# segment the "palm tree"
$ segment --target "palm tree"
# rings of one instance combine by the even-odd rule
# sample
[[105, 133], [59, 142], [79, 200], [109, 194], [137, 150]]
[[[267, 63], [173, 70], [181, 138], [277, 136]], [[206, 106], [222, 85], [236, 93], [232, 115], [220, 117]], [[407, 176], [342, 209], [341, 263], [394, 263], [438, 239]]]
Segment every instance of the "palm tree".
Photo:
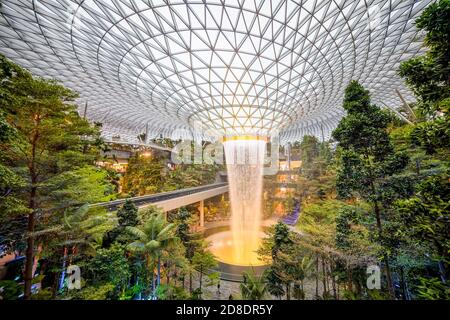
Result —
[[151, 215], [144, 225], [140, 228], [134, 227], [127, 227], [127, 230], [137, 238], [137, 240], [129, 244], [128, 248], [132, 251], [143, 254], [146, 260], [148, 268], [153, 262], [157, 262], [157, 282], [156, 287], [154, 287], [153, 280], [153, 270], [152, 273], [152, 297], [155, 297], [155, 292], [161, 281], [161, 257], [163, 252], [176, 241], [175, 228], [175, 224], [169, 223], [165, 220], [164, 214], [160, 213], [156, 213]]
[[267, 291], [267, 287], [263, 276], [257, 276], [253, 269], [249, 272], [244, 272], [243, 274], [244, 282], [240, 284], [240, 287], [242, 298], [246, 300], [262, 300], [265, 298]]
[[297, 275], [296, 283], [294, 285], [294, 294], [295, 298], [300, 299], [305, 299], [304, 286], [304, 282], [305, 278], [309, 277], [311, 271], [313, 266], [314, 260], [307, 256], [304, 256], [300, 262], [298, 266]]
[[[104, 233], [113, 227], [113, 219], [111, 219], [111, 214], [102, 209], [98, 209], [90, 210], [88, 204], [84, 204], [78, 208], [73, 209], [69, 208], [65, 209], [60, 223], [54, 225], [46, 229], [40, 230], [32, 233], [34, 238], [45, 238], [53, 240], [47, 240], [47, 243], [52, 246], [52, 250], [63, 253], [61, 273], [58, 286], [53, 289], [63, 290], [65, 282], [66, 266], [69, 261], [69, 255], [74, 253], [82, 247], [84, 252], [91, 255], [95, 254], [95, 248], [100, 242]], [[56, 295], [56, 291], [52, 294]]]

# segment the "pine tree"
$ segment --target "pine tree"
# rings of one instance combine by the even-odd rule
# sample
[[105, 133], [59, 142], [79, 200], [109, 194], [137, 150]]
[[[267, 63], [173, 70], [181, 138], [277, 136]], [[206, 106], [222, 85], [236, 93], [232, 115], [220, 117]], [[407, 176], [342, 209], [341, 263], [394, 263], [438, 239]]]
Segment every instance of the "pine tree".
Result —
[[[378, 241], [383, 243], [383, 203], [387, 192], [386, 183], [391, 177], [405, 168], [409, 160], [405, 154], [394, 151], [387, 129], [392, 120], [392, 116], [370, 102], [370, 93], [362, 87], [357, 81], [352, 81], [346, 89], [343, 106], [347, 113], [332, 134], [339, 143], [340, 162], [336, 183], [338, 195], [342, 198], [360, 197], [371, 204], [375, 218]], [[388, 286], [391, 296], [394, 297], [390, 268], [387, 253], [383, 253]]]
[[76, 105], [72, 103], [77, 96], [75, 92], [59, 84], [55, 81], [32, 76], [29, 72], [0, 56], [0, 65], [2, 86], [0, 92], [0, 112], [4, 113], [7, 122], [17, 134], [17, 139], [0, 144], [2, 157], [9, 167], [20, 173], [21, 178], [27, 182], [25, 187], [17, 191], [17, 196], [26, 201], [26, 210], [22, 214], [27, 217], [26, 230], [21, 230], [26, 235], [25, 284], [24, 293], [25, 299], [31, 299], [31, 287], [33, 279], [33, 267], [35, 255], [35, 239], [33, 235], [39, 222], [43, 218], [44, 213], [53, 212], [51, 193], [51, 182], [53, 178], [75, 168], [80, 168], [86, 165], [93, 164], [98, 150], [95, 146], [98, 145], [100, 133], [96, 128], [80, 117], [76, 110]]

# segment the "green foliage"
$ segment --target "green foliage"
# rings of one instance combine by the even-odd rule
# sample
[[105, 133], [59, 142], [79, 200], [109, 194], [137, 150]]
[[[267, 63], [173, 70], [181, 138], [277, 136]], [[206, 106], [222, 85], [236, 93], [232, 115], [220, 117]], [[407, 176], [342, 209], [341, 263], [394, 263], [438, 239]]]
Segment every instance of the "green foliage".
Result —
[[287, 225], [282, 222], [278, 222], [275, 226], [275, 228], [273, 238], [272, 254], [272, 258], [275, 258], [279, 250], [281, 250], [283, 246], [291, 244], [292, 242], [289, 236], [289, 230], [287, 226]]
[[450, 286], [447, 284], [443, 284], [441, 280], [437, 278], [423, 278], [423, 276], [420, 280], [420, 284], [417, 286], [418, 296], [419, 299], [430, 300], [448, 300], [450, 296]]
[[119, 299], [120, 300], [132, 300], [133, 298], [134, 297], [138, 295], [145, 289], [143, 285], [138, 283], [137, 283], [132, 286], [127, 288], [120, 294]]
[[210, 165], [206, 164], [198, 165], [197, 164], [189, 165], [184, 164], [182, 165], [178, 165], [175, 169], [168, 172], [165, 183], [163, 187], [164, 191], [170, 191], [184, 188], [201, 186], [202, 185], [213, 183], [215, 180], [216, 175], [218, 171], [218, 167], [214, 165]]
[[130, 241], [129, 233], [125, 230], [127, 226], [136, 227], [139, 223], [138, 209], [131, 200], [127, 199], [121, 208], [120, 207], [116, 214], [118, 219], [118, 225], [110, 232], [106, 234], [105, 242], [106, 246], [115, 241], [118, 241], [122, 243], [126, 243]]
[[163, 284], [161, 285], [160, 285], [156, 291], [156, 295], [159, 301], [160, 300], [187, 300], [189, 297], [189, 295], [183, 288], [171, 285]]
[[170, 170], [165, 166], [163, 158], [153, 156], [146, 156], [135, 154], [129, 161], [127, 171], [124, 176], [123, 192], [132, 195], [142, 195], [193, 187], [214, 183], [218, 167], [214, 165], [186, 165], [188, 164], [177, 165], [175, 169]]
[[69, 295], [66, 299], [81, 300], [111, 300], [110, 296], [115, 288], [113, 284], [107, 283], [102, 285], [94, 286], [87, 286], [78, 291], [75, 289], [73, 295]]
[[[91, 194], [77, 178], [89, 183], [91, 178], [81, 172], [87, 167], [93, 165], [99, 152], [98, 147], [101, 143], [100, 133], [97, 127], [90, 124], [77, 113], [77, 106], [72, 102], [78, 97], [76, 93], [52, 80], [34, 77], [30, 73], [0, 55], [0, 73], [2, 85], [0, 91], [0, 111], [3, 127], [5, 119], [13, 132], [7, 140], [3, 134], [0, 146], [0, 165], [7, 166], [9, 170], [2, 170], [0, 181], [5, 180], [5, 175], [10, 181], [12, 171], [26, 184], [19, 188], [16, 184], [6, 190], [7, 196], [27, 202], [27, 209], [19, 202], [10, 198], [1, 204], [15, 205], [25, 210], [20, 214], [16, 212], [1, 217], [7, 222], [1, 225], [19, 227], [16, 221], [25, 215], [28, 223], [15, 231], [30, 235], [26, 239], [27, 245], [25, 269], [25, 299], [31, 298], [31, 282], [33, 278], [32, 270], [35, 248], [35, 229], [42, 228], [41, 222], [60, 225], [62, 221], [54, 221], [62, 217], [62, 213], [75, 207], [74, 201]], [[66, 181], [78, 181], [78, 189], [71, 187]], [[9, 246], [17, 245], [7, 239]], [[7, 229], [6, 234], [12, 233]], [[94, 175], [93, 180], [99, 178]], [[82, 198], [81, 203], [87, 200]], [[63, 184], [65, 189], [60, 189]]]
[[138, 209], [133, 203], [130, 199], [127, 199], [124, 204], [117, 212], [118, 222], [119, 226], [125, 227], [128, 226], [136, 226], [138, 223]]
[[450, 240], [448, 236], [450, 232], [450, 172], [448, 171], [438, 175], [434, 175], [427, 178], [417, 186], [417, 193], [414, 197], [403, 200], [399, 200], [396, 204], [401, 220], [403, 224], [400, 230], [411, 238], [420, 243], [427, 243], [434, 248], [433, 253], [436, 259], [445, 261], [448, 267], [448, 263], [450, 248]]
[[391, 192], [386, 182], [393, 175], [402, 171], [408, 163], [408, 156], [403, 153], [395, 152], [390, 140], [387, 129], [391, 120], [387, 113], [371, 103], [369, 93], [357, 81], [352, 81], [345, 91], [344, 107], [347, 111], [347, 116], [342, 119], [338, 126], [333, 132], [333, 136], [339, 143], [339, 165], [336, 184], [339, 196], [343, 198], [350, 198], [354, 196], [359, 196], [372, 203], [384, 200], [384, 192]]
[[331, 152], [328, 143], [324, 142], [320, 143], [316, 137], [305, 135], [300, 145], [300, 153], [302, 164], [301, 171], [302, 175], [309, 179], [315, 179], [320, 177], [326, 172], [327, 168], [331, 161]]
[[202, 288], [197, 288], [193, 290], [191, 296], [191, 300], [202, 300], [202, 293], [203, 293], [201, 289]]
[[117, 292], [122, 291], [128, 285], [128, 281], [131, 275], [129, 264], [126, 255], [125, 245], [113, 244], [110, 248], [106, 249], [101, 248], [97, 250], [95, 255], [87, 264], [83, 269], [91, 274], [92, 283], [94, 286], [100, 284], [112, 284]]
[[12, 280], [4, 280], [0, 281], [0, 301], [3, 300], [15, 300], [19, 299], [19, 295], [23, 294], [23, 289], [21, 285], [16, 282]]
[[198, 250], [194, 255], [192, 259], [193, 266], [201, 272], [205, 272], [209, 270], [209, 269], [216, 268], [217, 266], [217, 262], [214, 255], [207, 250]]
[[148, 254], [155, 258], [159, 257], [165, 249], [175, 241], [175, 224], [167, 223], [163, 214], [152, 214], [142, 227], [127, 227], [128, 232], [138, 239], [127, 246], [133, 252]]
[[333, 243], [336, 229], [335, 221], [340, 211], [349, 206], [340, 201], [334, 200], [328, 200], [326, 201], [321, 201], [315, 204], [310, 205], [304, 208], [298, 222], [298, 229], [305, 234], [311, 245], [318, 248]]
[[[127, 248], [132, 252], [145, 257], [146, 265], [151, 271], [151, 277], [153, 280], [153, 265], [157, 263], [157, 283], [156, 288], [152, 287], [153, 291], [152, 296], [156, 295], [155, 290], [160, 286], [161, 272], [161, 267], [163, 254], [169, 250], [171, 246], [175, 246], [180, 241], [176, 236], [176, 225], [172, 223], [167, 223], [164, 214], [160, 213], [152, 213], [141, 227], [133, 227], [129, 226], [125, 229], [137, 240], [127, 245]], [[151, 208], [150, 212], [154, 212]]]
[[277, 274], [274, 269], [275, 268], [269, 267], [271, 268], [268, 268], [266, 273], [265, 276], [267, 285], [267, 289], [270, 294], [274, 296], [279, 298], [283, 296], [285, 294], [284, 285], [283, 281], [282, 280]]
[[450, 49], [448, 45], [450, 41], [450, 2], [447, 0], [440, 0], [428, 6], [416, 21], [417, 29], [426, 31], [425, 43], [430, 50], [423, 56], [413, 58], [403, 63], [400, 68], [400, 75], [406, 79], [406, 83], [412, 88], [414, 93], [424, 102], [435, 102], [447, 97], [449, 97], [450, 71], [449, 65], [450, 59]]
[[450, 146], [450, 77], [450, 50], [448, 44], [450, 40], [450, 0], [440, 0], [427, 7], [416, 22], [417, 28], [426, 32], [425, 43], [429, 49], [423, 56], [415, 57], [401, 64], [399, 73], [418, 98], [418, 102], [416, 108], [419, 114], [421, 123], [415, 128], [412, 134], [414, 142], [423, 147], [428, 154], [433, 154], [442, 149], [448, 150]]
[[46, 289], [42, 289], [32, 295], [31, 298], [33, 300], [52, 300], [53, 298], [53, 294], [51, 288], [44, 288]]
[[108, 173], [103, 169], [88, 165], [85, 165], [52, 177], [41, 184], [42, 192], [49, 195], [45, 198], [51, 206], [62, 208], [68, 208], [85, 203], [94, 203], [108, 201], [114, 199], [113, 191], [111, 185], [107, 180]]
[[443, 149], [448, 149], [450, 146], [450, 124], [449, 120], [450, 104], [450, 98], [447, 98], [438, 104], [444, 115], [436, 119], [422, 122], [417, 125], [413, 130], [411, 134], [411, 139], [413, 143], [423, 148], [427, 154], [434, 154]]
[[267, 291], [267, 287], [265, 281], [264, 275], [258, 276], [256, 275], [253, 269], [250, 270], [252, 271], [243, 273], [243, 281], [240, 285], [241, 296], [245, 300], [262, 300], [266, 297]]
[[142, 210], [138, 211], [139, 224], [144, 225], [150, 219], [154, 216], [157, 215], [161, 215], [165, 213], [159, 208], [155, 206], [151, 205], [149, 205], [149, 206], [144, 209], [146, 210]]
[[123, 192], [135, 196], [155, 193], [161, 191], [164, 183], [163, 173], [165, 169], [162, 160], [152, 155], [148, 157], [136, 153], [133, 157], [129, 159], [127, 170], [124, 176], [123, 185]]
[[0, 222], [6, 222], [13, 216], [23, 214], [29, 212], [23, 201], [17, 197], [11, 196], [15, 194], [20, 191], [20, 189], [26, 186], [25, 180], [6, 166], [5, 166], [0, 163]]

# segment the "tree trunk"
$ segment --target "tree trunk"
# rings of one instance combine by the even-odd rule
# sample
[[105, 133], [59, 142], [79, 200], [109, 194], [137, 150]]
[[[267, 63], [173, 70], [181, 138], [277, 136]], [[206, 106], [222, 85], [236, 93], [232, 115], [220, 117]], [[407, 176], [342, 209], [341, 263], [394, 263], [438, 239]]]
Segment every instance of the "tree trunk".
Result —
[[[27, 233], [28, 233], [27, 238], [27, 245], [25, 258], [24, 281], [24, 299], [27, 300], [31, 299], [31, 290], [33, 277], [34, 247], [34, 237], [30, 234], [34, 232], [35, 224], [35, 213], [34, 211], [28, 216]], [[34, 207], [34, 200], [36, 189], [34, 186], [31, 193], [32, 199], [30, 202], [30, 207]]]
[[59, 273], [57, 272], [53, 272], [55, 273], [51, 273], [53, 277], [52, 286], [52, 299], [55, 299], [57, 295], [58, 289], [58, 277]]
[[200, 277], [199, 282], [200, 292], [202, 289], [202, 284], [203, 272], [203, 268], [201, 265], [200, 270]]
[[348, 284], [348, 291], [353, 292], [353, 285], [352, 272], [351, 268], [347, 266], [347, 270]]
[[323, 288], [322, 296], [324, 299], [327, 292], [327, 285], [326, 281], [327, 277], [326, 270], [326, 266], [324, 258], [322, 256], [321, 260], [322, 262], [322, 266], [323, 280], [322, 278]]
[[289, 300], [290, 300], [290, 284], [288, 281], [286, 284], [286, 299]]
[[38, 179], [36, 167], [36, 152], [38, 140], [40, 135], [39, 131], [40, 119], [40, 115], [35, 115], [34, 119], [34, 131], [31, 144], [31, 156], [28, 162], [28, 170], [31, 182], [30, 194], [28, 207], [32, 212], [28, 215], [27, 232], [27, 245], [25, 257], [24, 280], [24, 299], [27, 300], [31, 299], [31, 290], [33, 278], [34, 252], [34, 236], [31, 234], [35, 231], [37, 202], [37, 185]]
[[340, 294], [340, 285], [341, 284], [337, 283], [337, 300], [339, 300]]
[[334, 275], [333, 277], [332, 269], [334, 265], [333, 261], [330, 265], [330, 270], [329, 274], [331, 275], [331, 279], [333, 292], [334, 299], [338, 300], [337, 296], [336, 287], [336, 280]]
[[316, 300], [319, 296], [318, 285], [319, 287], [319, 259], [317, 254], [316, 256], [316, 269], [315, 280], [316, 284], [315, 293], [315, 298]]
[[[383, 254], [385, 265], [385, 273], [386, 273], [388, 289], [391, 299], [395, 299], [395, 294], [393, 286], [392, 281], [391, 273], [387, 254]], [[374, 209], [376, 217], [377, 226], [379, 238], [381, 242], [383, 238], [382, 230], [381, 217], [380, 209], [377, 202], [375, 200], [374, 205]], [[372, 183], [372, 189], [375, 190], [375, 189]]]
[[402, 300], [407, 300], [406, 297], [405, 280], [403, 267], [400, 267], [400, 272], [402, 287]]
[[304, 286], [304, 282], [302, 279], [300, 283], [301, 283], [302, 296], [302, 300], [305, 300], [306, 296], [305, 298]]
[[158, 256], [157, 267], [157, 287], [159, 287], [161, 280], [161, 260], [160, 256]]

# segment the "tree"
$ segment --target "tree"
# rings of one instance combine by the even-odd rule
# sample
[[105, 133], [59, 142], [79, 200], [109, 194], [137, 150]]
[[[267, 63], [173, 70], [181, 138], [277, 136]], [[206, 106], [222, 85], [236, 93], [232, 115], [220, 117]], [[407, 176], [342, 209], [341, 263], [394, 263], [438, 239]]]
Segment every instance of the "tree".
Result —
[[253, 268], [252, 268], [250, 272], [244, 272], [243, 277], [243, 281], [240, 285], [240, 289], [242, 298], [246, 300], [262, 300], [266, 297], [267, 287], [263, 275], [257, 276]]
[[265, 274], [265, 278], [267, 283], [267, 289], [269, 293], [276, 297], [281, 298], [285, 293], [285, 291], [283, 287], [283, 282], [272, 267], [269, 267], [266, 272]]
[[6, 119], [11, 127], [17, 132], [18, 138], [13, 142], [1, 144], [3, 156], [7, 165], [14, 168], [28, 184], [19, 193], [21, 198], [27, 201], [28, 212], [24, 212], [27, 216], [27, 244], [24, 276], [25, 280], [25, 299], [31, 299], [31, 286], [33, 278], [33, 264], [35, 253], [35, 239], [31, 235], [34, 231], [44, 209], [48, 206], [47, 197], [41, 191], [49, 179], [75, 167], [92, 164], [96, 154], [94, 146], [99, 141], [99, 133], [97, 129], [79, 116], [75, 105], [70, 103], [78, 96], [74, 92], [51, 80], [34, 77], [26, 71], [8, 61], [2, 56], [0, 62], [2, 71], [7, 70], [11, 72], [2, 72], [2, 77], [1, 104], [1, 111], [6, 115]]
[[[189, 261], [189, 265], [187, 266], [186, 270], [189, 276], [189, 290], [192, 294], [192, 275], [194, 270], [194, 266], [193, 259], [194, 255], [198, 250], [203, 251], [206, 245], [203, 239], [199, 239], [200, 234], [194, 234], [190, 232], [190, 227], [195, 219], [187, 208], [179, 208], [175, 221], [177, 225], [177, 235], [183, 244], [185, 249], [185, 258]], [[182, 279], [184, 287], [184, 275]]]
[[133, 203], [130, 199], [127, 199], [123, 205], [117, 212], [118, 222], [119, 226], [125, 227], [128, 226], [135, 226], [139, 223], [138, 218], [138, 209]]
[[123, 180], [123, 192], [133, 195], [143, 195], [155, 193], [161, 191], [164, 183], [164, 172], [165, 168], [162, 160], [153, 155], [148, 156], [137, 153], [129, 159], [128, 167]]
[[309, 275], [312, 269], [314, 261], [309, 257], [307, 256], [303, 256], [300, 261], [297, 272], [296, 277], [299, 282], [294, 284], [294, 297], [298, 299], [305, 299], [304, 281]]
[[439, 273], [441, 281], [445, 284], [447, 281], [447, 271], [449, 263], [450, 241], [449, 237], [450, 231], [450, 170], [439, 175], [434, 175], [429, 177], [419, 184], [417, 188], [417, 194], [413, 197], [408, 199], [400, 200], [396, 203], [397, 208], [400, 215], [399, 219], [404, 222], [401, 230], [411, 238], [422, 244], [427, 243], [430, 247], [432, 256], [439, 264]]
[[192, 264], [194, 268], [198, 271], [200, 275], [199, 282], [200, 295], [201, 297], [202, 289], [202, 285], [203, 275], [211, 269], [216, 268], [217, 266], [217, 262], [215, 256], [204, 247], [197, 249], [192, 258]]
[[131, 275], [129, 262], [126, 256], [126, 247], [120, 244], [114, 244], [109, 248], [99, 248], [93, 258], [87, 261], [86, 266], [83, 268], [84, 272], [84, 278], [90, 277], [92, 279], [90, 285], [97, 286], [108, 284], [113, 284], [115, 295], [118, 296], [124, 292], [128, 284], [128, 281]]
[[[418, 247], [425, 251], [422, 255], [432, 260], [433, 266], [426, 266], [422, 271], [426, 276], [418, 278], [417, 293], [419, 297], [433, 299], [439, 297], [448, 298], [449, 286], [447, 277], [449, 244], [448, 239], [449, 230], [448, 199], [450, 172], [449, 171], [450, 126], [450, 0], [439, 0], [427, 7], [416, 21], [416, 25], [419, 30], [426, 32], [425, 45], [429, 48], [424, 55], [415, 57], [402, 63], [398, 72], [404, 78], [406, 83], [416, 96], [418, 101], [415, 106], [415, 111], [419, 114], [418, 123], [409, 131], [409, 137], [415, 145], [420, 147], [430, 157], [431, 169], [424, 172], [418, 165], [417, 175], [421, 174], [414, 195], [407, 199], [401, 199], [396, 202], [396, 211], [399, 215], [396, 232], [402, 240], [405, 245], [414, 248], [415, 255]], [[417, 274], [416, 269], [412, 273]]]
[[[420, 103], [434, 103], [450, 96], [450, 71], [449, 67], [450, 57], [450, 49], [448, 45], [450, 41], [450, 2], [447, 0], [439, 0], [427, 7], [416, 21], [417, 28], [426, 32], [425, 40], [425, 44], [430, 50], [425, 54], [411, 59], [402, 63], [399, 72], [406, 82], [411, 88], [417, 97], [421, 99]], [[424, 114], [432, 115], [436, 110], [436, 105], [431, 104], [427, 110], [423, 105]]]
[[178, 166], [173, 170], [169, 171], [164, 185], [164, 190], [167, 191], [199, 186], [212, 183], [215, 181], [217, 170], [218, 172], [217, 166], [213, 165], [203, 164], [200, 165], [196, 164], [183, 164]]
[[272, 258], [275, 259], [279, 251], [282, 250], [283, 246], [288, 245], [292, 243], [292, 241], [289, 236], [289, 230], [287, 226], [287, 225], [282, 222], [278, 222], [275, 226], [273, 238], [272, 254]]
[[399, 69], [399, 74], [404, 78], [406, 83], [418, 98], [418, 102], [415, 109], [419, 114], [420, 123], [415, 127], [412, 136], [417, 144], [423, 147], [429, 155], [442, 148], [449, 150], [450, 144], [450, 99], [450, 49], [448, 45], [450, 41], [450, 0], [440, 0], [428, 6], [416, 21], [417, 28], [426, 32], [425, 44], [429, 49], [424, 55], [413, 58], [402, 63]]
[[[168, 249], [168, 247], [175, 244], [178, 239], [176, 238], [175, 231], [176, 225], [172, 223], [167, 223], [163, 213], [151, 215], [142, 227], [127, 227], [128, 231], [138, 239], [127, 246], [131, 251], [143, 254], [146, 260], [147, 266], [151, 271], [152, 277], [152, 296], [155, 297], [155, 290], [159, 287], [161, 280], [161, 258], [164, 251]], [[157, 265], [157, 280], [156, 287], [153, 286], [153, 270], [152, 266], [155, 261]]]
[[118, 225], [110, 232], [106, 234], [105, 245], [107, 246], [111, 243], [116, 241], [120, 241], [122, 243], [129, 241], [129, 235], [126, 231], [126, 227], [130, 226], [133, 227], [137, 226], [139, 224], [138, 209], [130, 199], [127, 199], [123, 205], [119, 209], [116, 214], [118, 219]]
[[[46, 222], [36, 226], [36, 231], [31, 234], [42, 247], [40, 256], [45, 256], [41, 272], [50, 272], [45, 279], [47, 283], [53, 275], [55, 283], [58, 279], [58, 269], [61, 275], [59, 289], [63, 288], [65, 277], [65, 269], [68, 261], [74, 261], [84, 255], [89, 257], [95, 254], [94, 247], [99, 246], [104, 234], [113, 228], [114, 224], [113, 214], [108, 212], [103, 208], [89, 208], [88, 203], [92, 203], [108, 201], [111, 197], [112, 186], [106, 181], [107, 173], [103, 170], [89, 165], [84, 167], [62, 173], [48, 180], [41, 190], [43, 194], [49, 194], [47, 202], [52, 209], [51, 213], [42, 215]], [[56, 295], [57, 286], [53, 285], [53, 294]]]
[[324, 174], [329, 163], [331, 159], [331, 154], [329, 148], [328, 143], [324, 142], [320, 143], [316, 137], [305, 135], [300, 145], [300, 152], [302, 163], [301, 171], [302, 175], [310, 179], [319, 177]]
[[[21, 241], [22, 232], [27, 221], [23, 218], [29, 211], [24, 200], [17, 196], [17, 193], [26, 186], [26, 181], [19, 175], [8, 167], [6, 158], [3, 153], [0, 153], [0, 245], [6, 251], [12, 251]], [[9, 88], [11, 83], [16, 77], [20, 77], [24, 73], [22, 69], [16, 65], [11, 63], [2, 55], [0, 55], [0, 77], [2, 85], [0, 87], [0, 143], [15, 144], [19, 137], [18, 133], [6, 120], [6, 114], [3, 110], [14, 101], [14, 96]]]
[[[289, 300], [290, 294], [290, 288], [292, 280], [290, 276], [287, 276], [285, 268], [291, 267], [291, 264], [287, 263], [288, 253], [292, 248], [294, 243], [293, 243], [289, 229], [283, 222], [279, 222], [266, 232], [267, 236], [263, 241], [263, 243], [260, 249], [258, 249], [258, 253], [261, 257], [263, 261], [267, 261], [270, 265], [265, 275], [267, 283], [267, 290], [274, 296], [280, 297], [286, 293]], [[287, 291], [283, 288], [284, 285]]]
[[[371, 103], [369, 92], [362, 87], [357, 81], [352, 81], [346, 89], [343, 107], [348, 112], [331, 135], [339, 142], [340, 156], [340, 164], [337, 174], [337, 185], [338, 195], [343, 198], [359, 197], [371, 203], [375, 217], [378, 236], [378, 241], [383, 242], [383, 219], [382, 206], [387, 187], [386, 183], [391, 177], [405, 168], [408, 162], [408, 158], [404, 153], [395, 152], [389, 137], [387, 129], [392, 119], [389, 114]], [[382, 255], [384, 259], [388, 288], [393, 298], [394, 296], [392, 280], [387, 253], [385, 251]]]

